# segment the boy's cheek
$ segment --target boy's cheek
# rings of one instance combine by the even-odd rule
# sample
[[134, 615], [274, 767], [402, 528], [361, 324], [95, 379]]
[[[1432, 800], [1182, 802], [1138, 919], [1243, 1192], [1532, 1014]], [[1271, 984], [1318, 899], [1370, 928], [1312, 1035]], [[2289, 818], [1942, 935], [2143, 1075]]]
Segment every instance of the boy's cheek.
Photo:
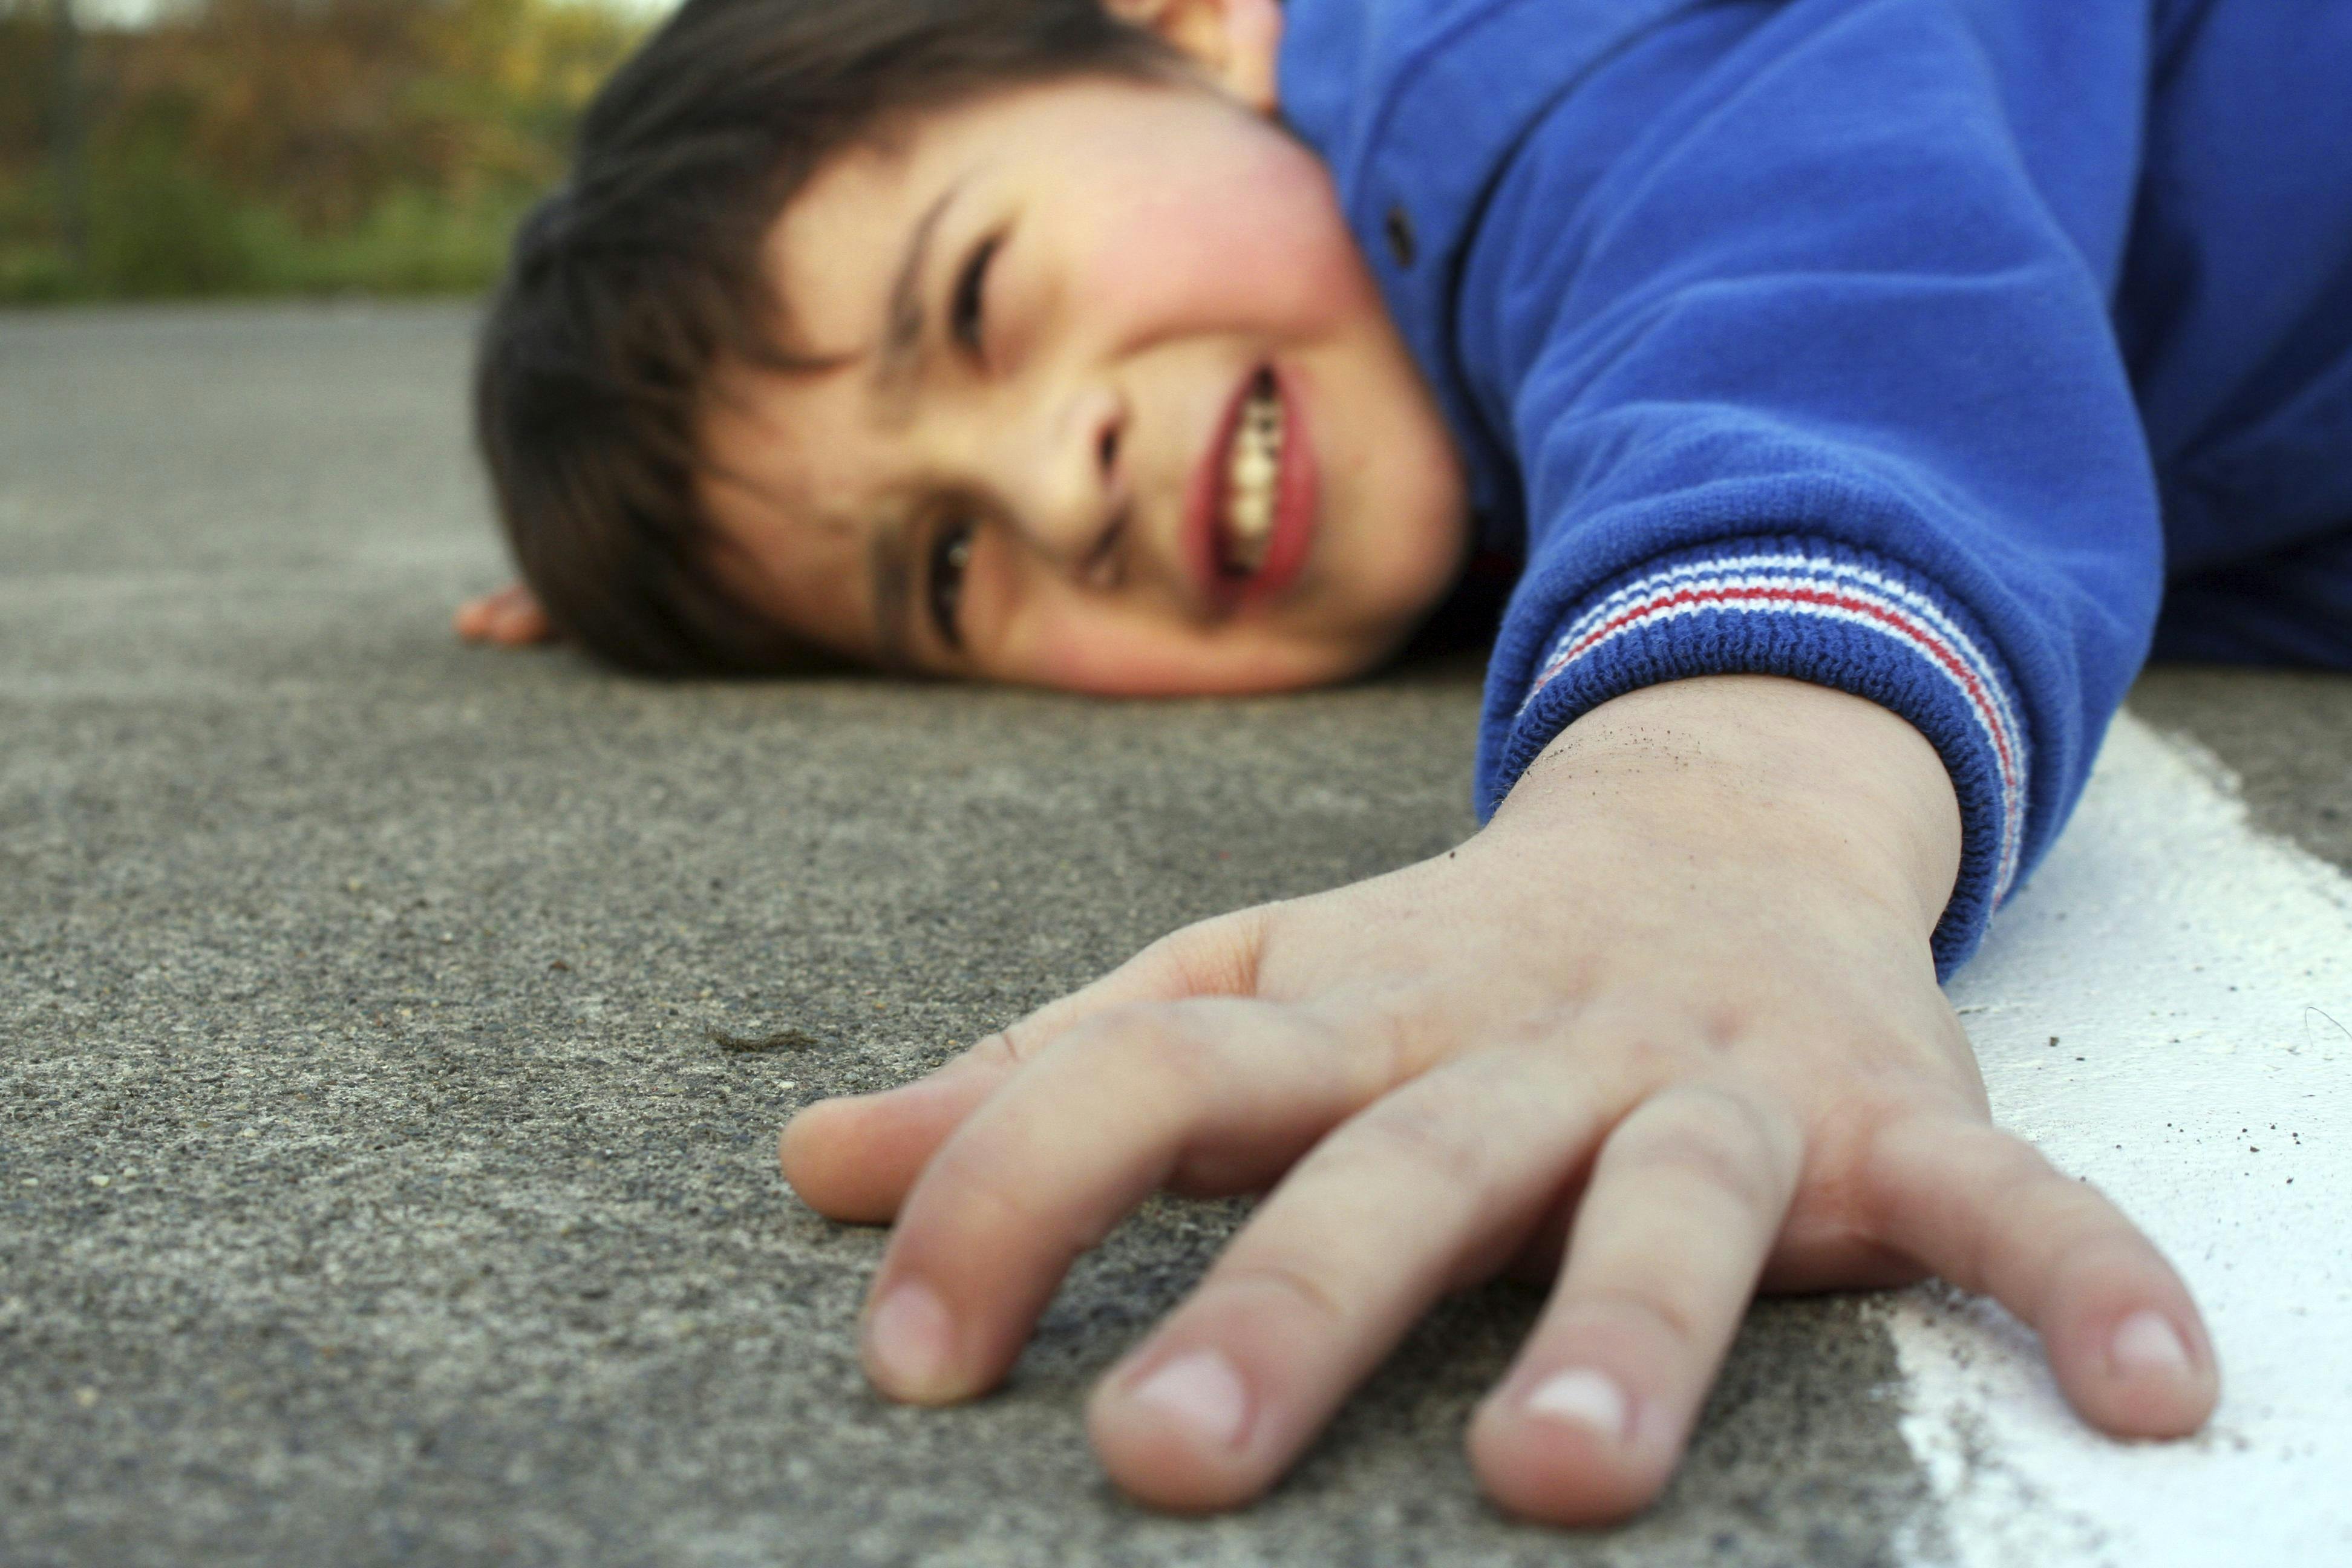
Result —
[[1242, 164], [1245, 178], [1231, 164], [1179, 174], [1174, 188], [1127, 188], [1096, 211], [1076, 285], [1077, 297], [1140, 321], [1211, 320], [1295, 341], [1339, 330], [1380, 301], [1324, 178], [1307, 156], [1276, 151]]

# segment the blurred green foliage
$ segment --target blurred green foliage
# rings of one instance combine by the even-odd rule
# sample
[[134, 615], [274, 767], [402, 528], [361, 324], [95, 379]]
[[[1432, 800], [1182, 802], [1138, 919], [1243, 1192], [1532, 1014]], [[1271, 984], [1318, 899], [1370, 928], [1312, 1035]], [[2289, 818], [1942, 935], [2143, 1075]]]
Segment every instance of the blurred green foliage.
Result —
[[56, 145], [59, 81], [51, 0], [0, 0], [0, 302], [294, 292], [436, 292], [479, 289], [497, 276], [512, 226], [530, 200], [561, 174], [576, 116], [605, 74], [634, 47], [646, 24], [581, 0], [187, 0], [143, 27], [90, 29], [80, 52], [87, 245], [84, 265], [72, 257]]

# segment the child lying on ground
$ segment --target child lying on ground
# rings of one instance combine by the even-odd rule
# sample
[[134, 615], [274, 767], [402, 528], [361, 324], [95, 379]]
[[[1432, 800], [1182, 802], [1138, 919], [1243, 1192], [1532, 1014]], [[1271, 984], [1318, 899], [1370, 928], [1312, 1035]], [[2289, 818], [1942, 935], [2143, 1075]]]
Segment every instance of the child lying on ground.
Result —
[[1523, 560], [1494, 651], [1476, 777], [1484, 828], [1453, 853], [1370, 881], [1191, 927], [903, 1089], [813, 1106], [784, 1131], [785, 1174], [824, 1213], [895, 1225], [863, 1328], [866, 1367], [890, 1397], [950, 1403], [1001, 1379], [1071, 1260], [1152, 1191], [1271, 1194], [1187, 1301], [1100, 1382], [1088, 1414], [1097, 1449], [1122, 1488], [1166, 1508], [1231, 1508], [1265, 1490], [1437, 1295], [1517, 1264], [1559, 1279], [1525, 1350], [1469, 1429], [1477, 1475], [1506, 1508], [1560, 1522], [1622, 1518], [1664, 1484], [1749, 1295], [1944, 1278], [1997, 1297], [2039, 1331], [2066, 1396], [2105, 1431], [2153, 1437], [2197, 1429], [2218, 1396], [2214, 1351], [2180, 1279], [2117, 1208], [1993, 1126], [1965, 1036], [1937, 986], [2071, 809], [2103, 728], [2154, 638], [2179, 653], [2352, 664], [2352, 11], [2325, 0], [692, 0], [604, 90], [570, 183], [528, 224], [482, 344], [478, 425], [525, 586], [467, 607], [460, 629], [505, 642], [561, 629], [621, 666], [658, 672], [802, 668], [818, 659], [1117, 694], [1256, 691], [1341, 680], [1379, 664], [1489, 554]]

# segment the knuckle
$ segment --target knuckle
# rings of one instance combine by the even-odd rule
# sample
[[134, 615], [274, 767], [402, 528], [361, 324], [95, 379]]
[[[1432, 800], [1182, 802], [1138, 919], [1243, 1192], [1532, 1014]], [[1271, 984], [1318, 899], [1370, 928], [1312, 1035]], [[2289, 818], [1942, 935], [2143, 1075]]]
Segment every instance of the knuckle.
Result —
[[1987, 1194], [1996, 1194], [2003, 1205], [2034, 1199], [2058, 1173], [2040, 1152], [2030, 1144], [1988, 1123], [1943, 1131], [1940, 1136], [1956, 1139], [1967, 1146], [1966, 1154], [1975, 1172], [1975, 1184]]
[[1603, 1042], [1600, 1057], [1618, 1063], [1632, 1083], [1653, 1086], [1669, 1083], [1687, 1076], [1697, 1065], [1689, 1043], [1657, 1033], [1645, 1030], [1619, 1035]]
[[925, 1173], [924, 1235], [963, 1257], [1047, 1256], [1068, 1260], [1098, 1246], [1118, 1216], [1087, 1201], [1088, 1194], [1054, 1183], [1025, 1153], [1036, 1148], [1038, 1139], [1013, 1139], [1002, 1143], [952, 1140]]
[[1402, 1004], [1392, 1003], [1372, 1007], [1366, 1021], [1372, 1034], [1372, 1044], [1366, 1058], [1374, 1065], [1373, 1081], [1383, 1086], [1403, 1083], [1423, 1076], [1437, 1054], [1430, 1039], [1430, 1031], [1423, 1029]]
[[1341, 1290], [1319, 1276], [1311, 1266], [1273, 1257], [1231, 1258], [1218, 1271], [1218, 1288], [1239, 1292], [1272, 1295], [1295, 1311], [1334, 1330], [1349, 1324], [1356, 1318]]
[[1700, 1322], [1669, 1293], [1624, 1289], [1601, 1289], [1584, 1299], [1585, 1310], [1631, 1321], [1665, 1339], [1676, 1351], [1687, 1353], [1704, 1346], [1708, 1335]]
[[1349, 1158], [1378, 1167], [1390, 1169], [1401, 1164], [1423, 1173], [1432, 1181], [1446, 1188], [1475, 1187], [1483, 1184], [1486, 1163], [1476, 1143], [1424, 1106], [1383, 1110], [1368, 1121], [1362, 1129], [1365, 1146], [1352, 1151]]
[[[963, 1242], [977, 1237], [1003, 1237], [1046, 1239], [1060, 1228], [1050, 1207], [1040, 1203], [1019, 1175], [1017, 1163], [1010, 1163], [992, 1148], [961, 1138], [950, 1141], [936, 1157], [924, 1181], [944, 1208], [945, 1232]], [[1073, 1238], [1072, 1251], [1082, 1244]]]
[[2067, 1176], [2033, 1152], [2036, 1171], [2031, 1177], [2021, 1176], [2012, 1184], [2014, 1226], [2048, 1238], [2053, 1250], [2066, 1255], [2111, 1233], [2119, 1225], [2128, 1226], [2110, 1202], [2086, 1181]]
[[1192, 1096], [1211, 1089], [1217, 1081], [1223, 1049], [1219, 1037], [1188, 1008], [1160, 1004], [1140, 1004], [1120, 1010], [1103, 1020], [1108, 1049], [1100, 1051], [1104, 1070], [1141, 1089], [1144, 1083], [1156, 1082], [1163, 1091]]
[[1447, 1188], [1481, 1188], [1490, 1181], [1492, 1163], [1480, 1119], [1465, 1095], [1424, 1078], [1414, 1094], [1392, 1096], [1377, 1103], [1357, 1119], [1362, 1143], [1349, 1155], [1380, 1168], [1403, 1164], [1423, 1171], [1435, 1182]]
[[1037, 1071], [1062, 1092], [1112, 1091], [1125, 1098], [1146, 1096], [1195, 1105], [1216, 1092], [1224, 1078], [1227, 1045], [1223, 1033], [1189, 1004], [1149, 1002], [1120, 1005], [1057, 1037], [1037, 1053]]
[[1752, 1098], [1713, 1086], [1683, 1087], [1652, 1100], [1623, 1123], [1612, 1142], [1622, 1142], [1625, 1158], [1643, 1165], [1681, 1170], [1733, 1195], [1768, 1222], [1775, 1220], [1790, 1182], [1799, 1135], [1785, 1113], [1759, 1105]]
[[1156, 940], [1139, 955], [1139, 963], [1165, 969], [1183, 994], [1237, 995], [1254, 993], [1265, 925], [1264, 910], [1252, 909], [1200, 921]]
[[1298, 1016], [1323, 1048], [1375, 1093], [1423, 1078], [1448, 1055], [1459, 1025], [1435, 1013], [1429, 988], [1410, 979], [1396, 978], [1352, 988], [1345, 996], [1323, 998], [1303, 1009]]
[[971, 1048], [971, 1056], [989, 1065], [1018, 1068], [1035, 1058], [1050, 1037], [1031, 1019], [1024, 1019], [982, 1037]]

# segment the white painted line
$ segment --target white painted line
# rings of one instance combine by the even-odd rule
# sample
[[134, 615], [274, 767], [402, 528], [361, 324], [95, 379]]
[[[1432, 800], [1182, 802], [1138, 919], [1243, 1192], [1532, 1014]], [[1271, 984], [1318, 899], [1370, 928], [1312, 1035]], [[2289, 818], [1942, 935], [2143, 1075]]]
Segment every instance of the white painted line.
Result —
[[2207, 1315], [2223, 1367], [2224, 1399], [2209, 1430], [2181, 1444], [2120, 1444], [2097, 1436], [2067, 1410], [2032, 1335], [2000, 1309], [1937, 1286], [1900, 1293], [1888, 1309], [1906, 1383], [1906, 1437], [1927, 1471], [1942, 1507], [1906, 1543], [1909, 1561], [1981, 1567], [2352, 1564], [2352, 880], [2297, 848], [2252, 831], [2230, 774], [2209, 753], [2125, 717], [2114, 727], [2082, 807], [2056, 850], [1950, 990], [1976, 1044], [1998, 1120], [2119, 1201], [2179, 1266]]

